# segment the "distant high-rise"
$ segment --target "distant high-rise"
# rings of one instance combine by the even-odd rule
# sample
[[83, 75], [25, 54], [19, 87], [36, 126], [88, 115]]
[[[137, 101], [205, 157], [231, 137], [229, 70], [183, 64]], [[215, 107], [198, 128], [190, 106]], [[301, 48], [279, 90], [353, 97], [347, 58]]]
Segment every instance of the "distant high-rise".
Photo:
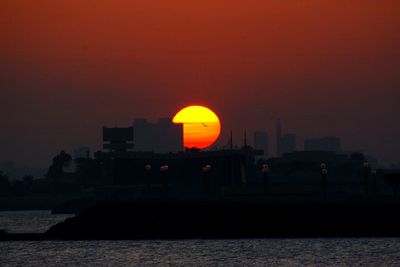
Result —
[[292, 133], [282, 134], [282, 127], [280, 119], [277, 120], [276, 129], [276, 153], [278, 157], [282, 155], [284, 153], [289, 153], [295, 151], [297, 148], [296, 139], [296, 135]]
[[254, 133], [254, 148], [257, 149], [263, 150], [264, 152], [263, 156], [266, 158], [268, 157], [268, 133], [264, 131], [257, 131], [255, 132]]
[[317, 138], [311, 139], [305, 139], [304, 142], [304, 150], [307, 151], [332, 151], [337, 152], [341, 150], [341, 142], [339, 137], [332, 136], [328, 136], [328, 137]]
[[136, 119], [133, 124], [134, 134], [134, 151], [151, 151], [159, 153], [177, 152], [183, 150], [183, 124], [174, 124], [170, 118], [160, 118], [157, 124], [151, 123], [144, 119]]
[[111, 128], [103, 127], [103, 148], [109, 151], [109, 152], [113, 152], [122, 153], [127, 152], [133, 148], [133, 129], [132, 127], [122, 128]]

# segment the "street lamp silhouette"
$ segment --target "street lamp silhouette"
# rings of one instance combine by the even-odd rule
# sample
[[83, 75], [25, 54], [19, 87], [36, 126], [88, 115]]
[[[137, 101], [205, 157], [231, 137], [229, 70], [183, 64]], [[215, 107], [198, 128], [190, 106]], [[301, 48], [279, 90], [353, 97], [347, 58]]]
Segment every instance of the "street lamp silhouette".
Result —
[[262, 167], [261, 172], [262, 170], [263, 177], [264, 193], [264, 194], [267, 193], [268, 181], [267, 182], [268, 176], [268, 172], [269, 174], [270, 169], [268, 164], [263, 164]]
[[371, 170], [370, 169], [370, 165], [366, 160], [363, 164], [364, 180], [364, 185], [365, 193], [368, 197], [369, 189], [369, 174]]
[[152, 168], [150, 164], [146, 164], [148, 165], [145, 165], [146, 179], [147, 194], [150, 195], [150, 176], [151, 170]]
[[163, 165], [160, 167], [161, 177], [162, 193], [165, 195], [167, 193], [168, 187], [168, 174], [169, 166], [167, 165]]
[[322, 186], [323, 200], [326, 201], [327, 199], [327, 176], [328, 172], [326, 163], [322, 163], [320, 164], [321, 172], [321, 182]]
[[208, 191], [208, 183], [209, 183], [208, 179], [209, 173], [211, 170], [211, 165], [206, 164], [202, 169], [203, 175], [203, 189], [204, 199], [206, 199]]
[[376, 170], [373, 170], [371, 171], [372, 175], [372, 184], [373, 190], [373, 194], [375, 197], [377, 193], [377, 189], [376, 176], [376, 172], [377, 174]]

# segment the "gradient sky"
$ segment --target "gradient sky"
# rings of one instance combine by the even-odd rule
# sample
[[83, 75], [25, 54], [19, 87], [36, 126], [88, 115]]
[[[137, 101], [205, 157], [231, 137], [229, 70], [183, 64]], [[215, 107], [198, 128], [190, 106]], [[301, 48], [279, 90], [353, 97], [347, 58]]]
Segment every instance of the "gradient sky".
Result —
[[135, 117], [157, 118], [174, 115], [180, 108], [190, 104], [200, 104], [212, 108], [220, 117], [222, 124], [220, 143], [226, 143], [231, 128], [238, 143], [244, 130], [265, 129], [272, 133], [276, 117], [282, 118], [285, 130], [298, 133], [300, 144], [303, 138], [324, 135], [339, 135], [346, 150], [362, 149], [386, 162], [400, 162], [400, 1], [370, 0], [350, 1], [292, 0], [245, 0], [206, 0], [198, 1], [176, 0], [128, 0], [124, 1], [80, 0], [1, 0], [0, 5], [0, 160], [11, 159], [20, 164], [35, 166], [48, 166], [52, 156], [62, 148], [70, 152], [77, 147], [88, 144], [94, 149], [101, 148], [101, 126], [128, 126]]

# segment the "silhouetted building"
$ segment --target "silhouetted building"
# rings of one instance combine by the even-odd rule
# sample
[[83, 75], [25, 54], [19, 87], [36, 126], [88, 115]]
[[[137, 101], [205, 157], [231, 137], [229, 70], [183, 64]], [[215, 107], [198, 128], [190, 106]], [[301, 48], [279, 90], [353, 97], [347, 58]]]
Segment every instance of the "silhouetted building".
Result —
[[183, 151], [183, 124], [174, 124], [170, 118], [160, 118], [157, 124], [151, 123], [144, 119], [136, 119], [133, 124], [134, 138], [134, 151], [150, 151], [158, 153], [163, 153]]
[[[228, 191], [233, 188], [240, 188], [245, 186], [250, 180], [256, 176], [255, 162], [254, 161], [255, 156], [260, 155], [262, 151], [250, 149], [237, 149], [233, 150], [201, 151], [159, 154], [148, 152], [136, 152], [128, 153], [123, 157], [114, 158], [113, 169], [114, 185], [134, 185], [138, 186], [143, 185], [149, 182], [152, 186], [156, 186], [162, 183], [163, 179], [168, 179], [169, 189], [171, 193], [193, 197], [197, 194], [202, 192], [204, 176], [207, 175], [209, 184], [210, 194], [220, 194]], [[204, 173], [203, 167], [209, 165], [211, 170], [208, 174]], [[163, 166], [168, 166], [168, 170], [164, 172], [159, 169]]]
[[[271, 171], [271, 177], [276, 177], [280, 182], [295, 181], [301, 181], [305, 183], [312, 181], [317, 181], [320, 177], [321, 163], [325, 163], [327, 167], [330, 181], [350, 183], [361, 182], [363, 165], [366, 160], [365, 156], [362, 154], [338, 154], [332, 151], [296, 151], [289, 153], [285, 153], [280, 157], [268, 159]], [[354, 184], [350, 185], [346, 184], [346, 185], [350, 191], [361, 186], [358, 184]]]
[[284, 153], [289, 153], [294, 151], [297, 149], [296, 140], [296, 135], [291, 133], [286, 134], [282, 134], [282, 128], [280, 119], [277, 120], [276, 129], [276, 140], [277, 156], [281, 156]]
[[111, 128], [103, 127], [103, 149], [108, 150], [108, 152], [123, 153], [132, 150], [133, 146], [133, 129], [132, 127], [122, 128]]
[[264, 131], [257, 131], [255, 132], [254, 133], [254, 148], [259, 150], [263, 150], [264, 151], [263, 155], [266, 159], [268, 156], [268, 133]]
[[305, 139], [304, 142], [304, 150], [307, 151], [332, 151], [337, 152], [341, 150], [341, 142], [339, 137], [332, 136], [328, 136], [328, 137], [317, 138], [311, 139]]

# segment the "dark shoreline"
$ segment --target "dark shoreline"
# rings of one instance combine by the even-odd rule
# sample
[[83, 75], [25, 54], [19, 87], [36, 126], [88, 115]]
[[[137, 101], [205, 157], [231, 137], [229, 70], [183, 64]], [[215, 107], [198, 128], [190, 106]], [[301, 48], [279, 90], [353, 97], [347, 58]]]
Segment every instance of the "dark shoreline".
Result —
[[277, 203], [249, 201], [244, 202], [230, 201], [189, 201], [167, 200], [154, 200], [152, 201], [117, 201], [100, 203], [82, 212], [75, 216], [53, 226], [45, 233], [40, 234], [28, 233], [10, 233], [0, 232], [0, 241], [15, 240], [37, 241], [42, 240], [146, 240], [165, 239], [169, 240], [180, 239], [231, 239], [254, 238], [303, 238], [336, 237], [400, 237], [400, 203], [394, 202], [375, 203], [371, 202], [321, 203], [317, 202], [301, 203]]

